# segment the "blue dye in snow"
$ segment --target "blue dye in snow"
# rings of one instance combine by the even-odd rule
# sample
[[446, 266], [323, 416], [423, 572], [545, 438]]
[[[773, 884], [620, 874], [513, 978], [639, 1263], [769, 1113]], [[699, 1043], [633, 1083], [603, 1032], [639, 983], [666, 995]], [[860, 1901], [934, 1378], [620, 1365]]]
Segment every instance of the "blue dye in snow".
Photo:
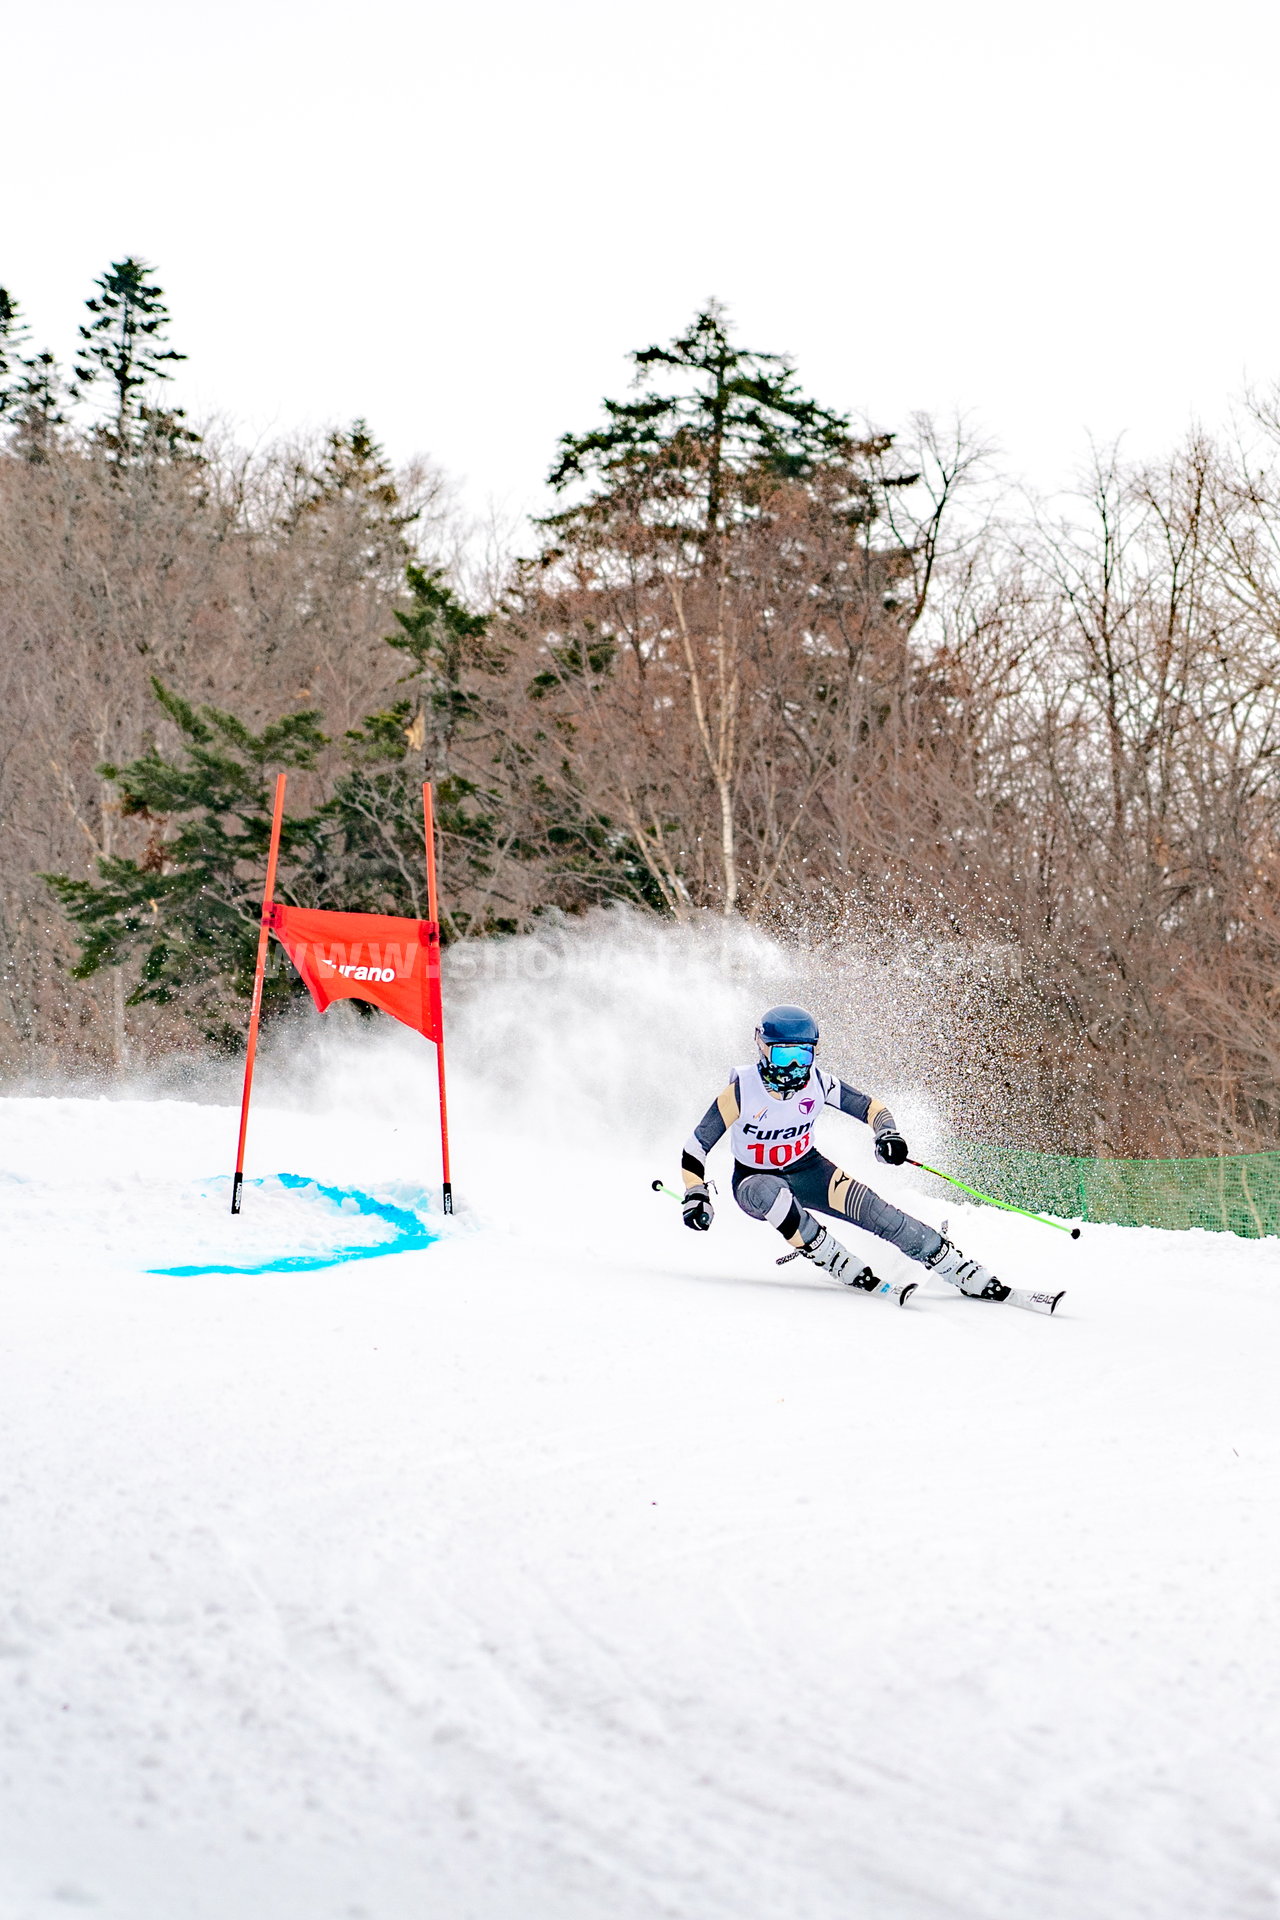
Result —
[[[286, 1189], [313, 1189], [317, 1194], [339, 1206], [351, 1201], [360, 1214], [380, 1218], [396, 1229], [394, 1237], [375, 1244], [336, 1248], [323, 1253], [279, 1257], [249, 1264], [201, 1264], [149, 1269], [151, 1273], [168, 1277], [195, 1277], [214, 1274], [256, 1275], [278, 1272], [311, 1272], [350, 1261], [363, 1260], [428, 1246], [438, 1238], [417, 1214], [356, 1190], [325, 1186], [306, 1177], [287, 1173], [271, 1176]], [[267, 1182], [261, 1178], [244, 1184], [261, 1188]]]

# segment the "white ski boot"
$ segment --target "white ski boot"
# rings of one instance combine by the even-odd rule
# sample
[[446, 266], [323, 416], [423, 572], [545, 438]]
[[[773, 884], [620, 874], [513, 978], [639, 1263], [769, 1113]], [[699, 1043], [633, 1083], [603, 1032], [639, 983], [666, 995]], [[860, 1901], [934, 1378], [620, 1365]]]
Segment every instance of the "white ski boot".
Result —
[[852, 1269], [852, 1258], [847, 1251], [825, 1228], [820, 1228], [817, 1238], [799, 1251], [844, 1284], [872, 1293], [894, 1298], [900, 1306], [905, 1304], [917, 1287], [915, 1281], [901, 1282], [881, 1280], [868, 1265], [856, 1273]]
[[825, 1228], [820, 1227], [816, 1238], [798, 1250], [802, 1255], [830, 1273], [833, 1278], [848, 1284], [855, 1284], [855, 1276], [849, 1275], [846, 1280], [846, 1272], [851, 1263], [851, 1255]]
[[1032, 1292], [1005, 1286], [987, 1269], [978, 1262], [963, 1255], [945, 1237], [940, 1249], [926, 1265], [927, 1269], [958, 1288], [967, 1297], [1008, 1303], [1034, 1311], [1052, 1315], [1064, 1293]]
[[955, 1286], [968, 1297], [1001, 1301], [1007, 1299], [1011, 1291], [980, 1263], [965, 1256], [945, 1237], [938, 1251], [926, 1264], [928, 1271]]

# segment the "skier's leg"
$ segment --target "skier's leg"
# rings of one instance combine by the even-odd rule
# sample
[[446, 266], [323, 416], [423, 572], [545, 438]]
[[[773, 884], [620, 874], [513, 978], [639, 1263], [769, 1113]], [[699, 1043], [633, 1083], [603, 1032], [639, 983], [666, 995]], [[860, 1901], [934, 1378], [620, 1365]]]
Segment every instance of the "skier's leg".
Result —
[[810, 1187], [820, 1176], [818, 1169], [804, 1169], [804, 1178], [795, 1183], [807, 1206], [844, 1217], [896, 1246], [899, 1250], [957, 1288], [969, 1297], [1002, 1301], [1011, 1293], [987, 1268], [965, 1256], [933, 1228], [907, 1214], [841, 1170], [824, 1162], [830, 1168], [825, 1203]]
[[807, 1208], [850, 1220], [859, 1227], [891, 1243], [912, 1260], [927, 1264], [944, 1244], [941, 1234], [898, 1208], [818, 1154], [812, 1153], [802, 1162], [792, 1180], [793, 1190]]
[[734, 1196], [739, 1206], [751, 1217], [771, 1225], [795, 1248], [802, 1251], [822, 1233], [821, 1225], [797, 1200], [787, 1181], [779, 1174], [736, 1167], [733, 1179]]
[[779, 1174], [737, 1167], [733, 1179], [733, 1193], [740, 1207], [753, 1218], [772, 1225], [797, 1250], [843, 1283], [873, 1289], [880, 1284], [868, 1266], [855, 1273], [848, 1251], [800, 1204], [787, 1178]]
[[[1062, 1293], [1024, 1293], [1008, 1287], [980, 1263], [969, 1258], [933, 1228], [907, 1214], [843, 1172], [815, 1151], [784, 1174], [737, 1168], [734, 1175], [734, 1196], [747, 1214], [773, 1225], [796, 1249], [846, 1283], [876, 1291], [880, 1284], [868, 1266], [855, 1275], [850, 1254], [812, 1217], [818, 1212], [849, 1220], [884, 1239], [971, 1298], [1016, 1304], [1052, 1314]], [[909, 1285], [901, 1290], [903, 1300], [914, 1290]]]

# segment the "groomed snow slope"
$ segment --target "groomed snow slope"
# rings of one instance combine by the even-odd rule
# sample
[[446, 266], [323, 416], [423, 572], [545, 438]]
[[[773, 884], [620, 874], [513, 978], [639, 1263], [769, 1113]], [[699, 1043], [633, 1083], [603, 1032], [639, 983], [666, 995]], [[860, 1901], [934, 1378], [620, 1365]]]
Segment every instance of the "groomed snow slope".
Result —
[[[386, 1223], [306, 1188], [253, 1187], [239, 1223], [225, 1214], [232, 1107], [152, 1098], [14, 1098], [0, 1103], [0, 1202], [6, 1221], [0, 1324], [0, 1916], [34, 1920], [80, 1907], [117, 1920], [779, 1920], [1258, 1920], [1280, 1913], [1279, 1247], [1215, 1237], [1091, 1228], [1080, 1242], [992, 1213], [948, 1209], [955, 1237], [1012, 1281], [1071, 1289], [1054, 1320], [925, 1291], [904, 1311], [774, 1263], [777, 1242], [722, 1201], [713, 1234], [696, 1238], [649, 1188], [742, 1044], [753, 982], [720, 990], [690, 961], [698, 1040], [672, 1067], [643, 964], [617, 958], [608, 993], [557, 980], [457, 988], [457, 1216], [432, 1246], [315, 1270], [167, 1278], [148, 1266], [253, 1262], [375, 1241]], [[313, 1032], [270, 1072], [251, 1133], [251, 1174], [291, 1172], [413, 1208], [433, 1173], [421, 1100], [431, 1055], [414, 1036], [347, 1025]], [[864, 1130], [832, 1116], [822, 1141], [851, 1168], [869, 1171]]]

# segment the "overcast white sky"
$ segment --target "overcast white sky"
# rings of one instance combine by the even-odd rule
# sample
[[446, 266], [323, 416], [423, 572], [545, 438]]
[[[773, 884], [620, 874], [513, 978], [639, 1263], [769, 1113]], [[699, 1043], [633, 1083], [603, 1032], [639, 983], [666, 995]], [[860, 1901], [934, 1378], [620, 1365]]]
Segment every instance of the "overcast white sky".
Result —
[[396, 457], [423, 450], [510, 510], [536, 500], [559, 432], [592, 424], [601, 394], [624, 388], [626, 350], [671, 335], [712, 292], [728, 304], [746, 345], [792, 353], [812, 394], [891, 428], [915, 408], [969, 411], [1003, 446], [1009, 465], [1045, 486], [1067, 476], [1091, 433], [1145, 452], [1169, 444], [1195, 415], [1214, 423], [1245, 382], [1280, 378], [1277, 108], [1280, 8], [1247, 0], [1049, 5], [919, 0], [919, 4], [658, 0], [647, 4], [288, 0], [47, 0], [19, 11], [10, 0], [3, 31], [0, 275], [33, 320], [38, 343], [69, 356], [82, 301], [107, 262], [133, 251], [157, 266], [188, 361], [174, 394], [195, 413], [220, 410], [254, 433], [365, 415]]

